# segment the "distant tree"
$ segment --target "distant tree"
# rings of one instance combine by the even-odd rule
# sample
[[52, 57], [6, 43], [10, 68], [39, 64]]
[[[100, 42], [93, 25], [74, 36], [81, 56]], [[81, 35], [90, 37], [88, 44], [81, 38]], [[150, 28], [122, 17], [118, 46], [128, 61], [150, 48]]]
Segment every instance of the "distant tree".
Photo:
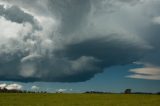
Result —
[[123, 92], [126, 94], [131, 94], [131, 89], [127, 89]]

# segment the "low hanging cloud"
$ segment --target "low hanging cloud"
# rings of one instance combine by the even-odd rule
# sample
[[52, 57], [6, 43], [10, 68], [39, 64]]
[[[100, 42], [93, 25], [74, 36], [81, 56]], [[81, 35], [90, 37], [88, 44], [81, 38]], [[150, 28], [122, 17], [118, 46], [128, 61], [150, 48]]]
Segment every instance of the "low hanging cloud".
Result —
[[31, 90], [39, 90], [40, 88], [38, 86], [34, 85], [31, 87]]
[[62, 92], [66, 92], [68, 90], [66, 89], [61, 89], [61, 88], [56, 91], [61, 93]]
[[4, 89], [5, 88], [9, 90], [21, 90], [23, 86], [19, 84], [13, 83], [15, 84], [7, 84], [3, 83], [5, 84], [0, 84], [0, 89]]
[[4, 83], [2, 84], [0, 84], [0, 89], [3, 89], [8, 85]]
[[[157, 8], [160, 4], [159, 0], [152, 2], [148, 0], [145, 1], [141, 0], [89, 0], [84, 1], [80, 0], [28, 0], [23, 1], [19, 0], [0, 0], [0, 76], [0, 80], [27, 82], [39, 81], [60, 82], [80, 82], [88, 80], [94, 77], [97, 73], [101, 73], [104, 69], [112, 66], [132, 64], [133, 62], [142, 61], [152, 62], [151, 60], [155, 62], [153, 58], [149, 60], [148, 54], [156, 57], [160, 56], [156, 54], [159, 46], [159, 37], [157, 37], [159, 33], [159, 17], [160, 15]], [[158, 61], [156, 66], [160, 65]]]

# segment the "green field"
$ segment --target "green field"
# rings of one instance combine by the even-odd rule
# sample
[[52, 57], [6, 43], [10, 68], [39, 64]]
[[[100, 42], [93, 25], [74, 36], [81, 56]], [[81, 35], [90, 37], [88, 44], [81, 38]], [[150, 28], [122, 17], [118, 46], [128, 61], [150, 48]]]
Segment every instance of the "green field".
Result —
[[138, 95], [134, 94], [130, 95], [124, 94], [8, 94], [10, 93], [2, 94], [4, 93], [0, 94], [0, 106], [160, 106], [160, 95]]

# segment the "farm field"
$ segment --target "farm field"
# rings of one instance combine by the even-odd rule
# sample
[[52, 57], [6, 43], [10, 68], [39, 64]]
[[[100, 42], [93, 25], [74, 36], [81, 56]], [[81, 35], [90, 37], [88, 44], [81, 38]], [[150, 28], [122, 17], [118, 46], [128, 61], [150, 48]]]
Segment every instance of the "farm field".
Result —
[[149, 95], [127, 94], [32, 94], [14, 93], [1, 93], [0, 96], [0, 106], [160, 106], [160, 95]]

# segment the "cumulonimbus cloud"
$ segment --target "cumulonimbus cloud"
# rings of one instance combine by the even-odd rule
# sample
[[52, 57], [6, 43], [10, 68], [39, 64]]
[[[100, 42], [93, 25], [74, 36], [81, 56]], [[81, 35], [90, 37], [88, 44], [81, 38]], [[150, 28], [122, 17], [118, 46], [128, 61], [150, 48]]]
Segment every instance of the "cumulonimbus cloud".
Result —
[[[63, 82], [77, 82], [89, 80], [90, 78], [94, 77], [95, 74], [103, 72], [103, 69], [112, 66], [130, 64], [136, 61], [142, 60], [146, 60], [145, 56], [156, 48], [157, 48], [156, 43], [153, 43], [148, 39], [151, 35], [146, 36], [144, 29], [150, 26], [154, 26], [157, 21], [153, 21], [157, 16], [151, 12], [158, 9], [152, 10], [149, 15], [145, 8], [151, 3], [148, 0], [141, 2], [138, 0], [131, 1], [121, 0], [117, 2], [116, 0], [84, 0], [86, 1], [78, 0], [28, 0], [23, 1], [19, 0], [0, 0], [0, 47], [0, 80], [7, 80], [27, 82], [38, 81]], [[149, 6], [154, 8], [157, 3], [153, 4]], [[151, 34], [155, 30], [150, 30]]]

